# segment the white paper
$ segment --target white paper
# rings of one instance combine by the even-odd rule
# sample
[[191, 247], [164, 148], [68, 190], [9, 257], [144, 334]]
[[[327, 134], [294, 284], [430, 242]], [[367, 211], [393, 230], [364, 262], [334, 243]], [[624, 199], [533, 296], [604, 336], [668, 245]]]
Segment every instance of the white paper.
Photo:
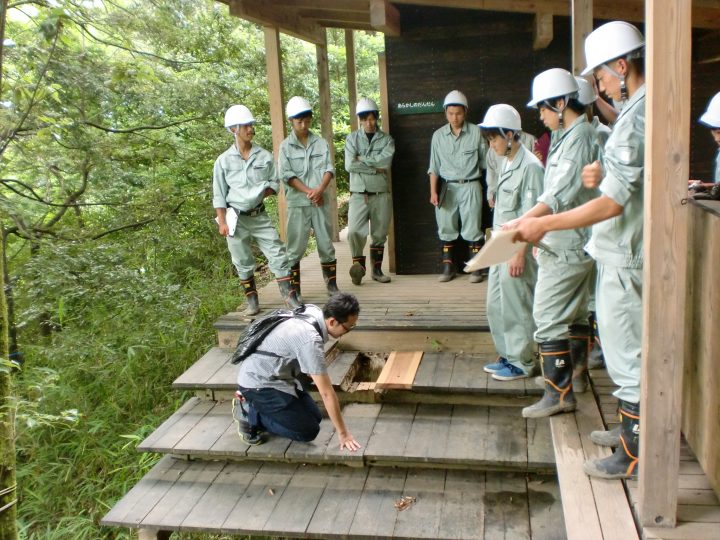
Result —
[[[228, 207], [226, 211], [225, 219], [228, 226], [229, 236], [233, 236], [237, 225], [238, 217], [235, 211], [232, 207]], [[216, 216], [215, 221], [219, 224], [219, 220]]]
[[465, 272], [471, 272], [506, 262], [510, 259], [527, 244], [524, 242], [519, 242], [513, 243], [513, 238], [515, 231], [498, 230], [492, 232], [491, 238], [487, 241], [485, 245], [470, 261], [466, 263]]

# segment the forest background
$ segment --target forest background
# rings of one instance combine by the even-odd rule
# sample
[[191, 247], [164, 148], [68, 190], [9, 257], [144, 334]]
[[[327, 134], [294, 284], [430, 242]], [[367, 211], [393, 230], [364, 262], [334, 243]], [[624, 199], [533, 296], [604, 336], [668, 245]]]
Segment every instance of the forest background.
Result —
[[[98, 527], [99, 518], [156, 462], [153, 454], [137, 454], [134, 447], [189, 397], [170, 388], [172, 381], [214, 344], [213, 320], [236, 307], [243, 297], [223, 239], [217, 233], [211, 201], [211, 176], [214, 159], [233, 142], [223, 127], [223, 113], [232, 104], [245, 103], [258, 118], [256, 144], [272, 149], [262, 28], [230, 16], [226, 5], [207, 0], [1, 0], [4, 35], [0, 31], [0, 221], [5, 290], [8, 303], [7, 334], [0, 333], [0, 372], [11, 384], [4, 411], [15, 415], [18, 496], [17, 519], [20, 538], [65, 539], [131, 538], [130, 531]], [[342, 146], [350, 129], [343, 30], [327, 30], [339, 194], [347, 192]], [[284, 96], [300, 95], [318, 103], [315, 46], [282, 35]], [[383, 48], [382, 34], [355, 34], [358, 95], [378, 99], [377, 55]]]

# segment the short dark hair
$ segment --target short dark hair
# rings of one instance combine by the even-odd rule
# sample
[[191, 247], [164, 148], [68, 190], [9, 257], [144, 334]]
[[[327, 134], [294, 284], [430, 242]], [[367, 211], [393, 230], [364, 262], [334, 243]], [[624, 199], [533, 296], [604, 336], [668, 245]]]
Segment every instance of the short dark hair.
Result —
[[[587, 106], [580, 103], [577, 98], [571, 98], [566, 100], [566, 107], [573, 111], [578, 115], [586, 113]], [[561, 97], [553, 98], [543, 101], [539, 105], [543, 105], [556, 111], [558, 103], [560, 99], [566, 99]]]
[[376, 121], [378, 119], [379, 115], [378, 116], [378, 111], [366, 111], [358, 114], [359, 119], [363, 121], [371, 114], [375, 117]]
[[303, 112], [298, 114], [290, 118], [293, 119], [302, 119], [313, 116], [312, 111], [305, 111]]
[[359, 315], [360, 307], [358, 300], [354, 295], [349, 293], [339, 292], [330, 297], [323, 309], [323, 316], [327, 319], [332, 317], [341, 323], [346, 322], [352, 315]]
[[520, 132], [508, 129], [502, 129], [495, 127], [490, 128], [481, 128], [481, 133], [484, 138], [489, 141], [492, 138], [496, 136], [504, 137], [506, 135], [502, 132], [513, 131], [513, 140], [517, 142], [520, 138]]

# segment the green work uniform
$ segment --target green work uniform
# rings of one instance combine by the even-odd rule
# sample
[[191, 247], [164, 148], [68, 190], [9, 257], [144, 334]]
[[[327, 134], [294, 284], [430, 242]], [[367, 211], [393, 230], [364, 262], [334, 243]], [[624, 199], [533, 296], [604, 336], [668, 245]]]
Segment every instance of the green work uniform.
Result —
[[[597, 146], [594, 159], [598, 160], [602, 159], [603, 151], [605, 145], [613, 129], [600, 122], [598, 117], [594, 116], [592, 121], [590, 122], [597, 134], [596, 145]], [[595, 290], [597, 274], [597, 270], [596, 265], [594, 265], [591, 274], [588, 307], [589, 311], [594, 312], [596, 311], [596, 292]]]
[[[430, 161], [428, 173], [441, 177], [448, 183], [446, 195], [442, 205], [435, 208], [435, 212], [439, 237], [442, 241], [449, 242], [455, 241], [460, 233], [466, 241], [477, 242], [482, 238], [481, 220], [483, 195], [480, 180], [485, 164], [487, 148], [480, 129], [477, 125], [465, 122], [458, 136], [453, 135], [450, 123], [432, 133]], [[462, 230], [458, 227], [462, 221]]]
[[[244, 159], [234, 144], [216, 159], [213, 171], [213, 208], [225, 208], [232, 207], [238, 214], [238, 221], [233, 235], [226, 238], [232, 261], [237, 270], [240, 279], [246, 280], [253, 276], [255, 269], [255, 257], [251, 248], [251, 239], [255, 241], [267, 259], [270, 269], [276, 277], [286, 277], [290, 272], [285, 248], [269, 216], [261, 206], [266, 188], [278, 191], [279, 186], [272, 154], [258, 146], [252, 145], [248, 159]], [[242, 215], [249, 212], [255, 215]]]
[[592, 236], [586, 248], [598, 263], [597, 291], [597, 311], [598, 327], [608, 371], [613, 381], [620, 387], [614, 394], [620, 399], [634, 403], [639, 402], [640, 395], [642, 315], [643, 230], [644, 204], [645, 86], [641, 86], [628, 101], [620, 113], [604, 149], [603, 164], [604, 177], [600, 185], [600, 192], [624, 208], [620, 215], [598, 223], [592, 227]]
[[391, 213], [391, 201], [387, 173], [378, 171], [378, 169], [389, 170], [395, 150], [394, 140], [391, 136], [379, 130], [374, 133], [371, 140], [361, 128], [347, 136], [345, 148], [345, 166], [350, 178], [350, 195], [348, 215], [348, 239], [352, 257], [361, 257], [363, 253], [368, 234], [371, 234], [371, 246], [382, 246], [386, 242]]
[[716, 155], [715, 164], [714, 183], [719, 183], [720, 185], [720, 151], [719, 149]]
[[[487, 316], [493, 340], [498, 353], [516, 367], [528, 374], [533, 366], [534, 343], [533, 338], [535, 327], [532, 315], [534, 290], [537, 277], [537, 265], [532, 255], [532, 250], [529, 246], [525, 252], [525, 269], [520, 277], [511, 277], [508, 263], [493, 266], [490, 270], [487, 295]], [[512, 162], [503, 157], [500, 162], [498, 183], [496, 192], [493, 223], [493, 230], [500, 230], [504, 224], [521, 216], [532, 208], [543, 190], [544, 169], [540, 161], [525, 147], [521, 145]]]
[[[498, 181], [501, 163], [504, 158], [496, 154], [494, 150], [488, 147], [486, 154], [486, 177], [487, 191], [486, 196], [488, 201], [494, 199]], [[520, 143], [525, 147], [532, 152], [537, 139], [531, 134], [520, 131]]]
[[[545, 235], [544, 243], [553, 253], [540, 249], [538, 255], [538, 277], [535, 292], [533, 315], [537, 328], [535, 339], [538, 343], [569, 338], [569, 325], [588, 325], [588, 304], [589, 282], [594, 261], [583, 249], [590, 236], [589, 227], [571, 230], [552, 231]], [[548, 206], [554, 214], [570, 210], [587, 202], [598, 195], [597, 190], [584, 188], [581, 179], [581, 172], [584, 166], [594, 161], [597, 134], [583, 114], [564, 130], [557, 130], [553, 134], [544, 177], [544, 191], [537, 200]]]
[[[314, 229], [320, 262], [325, 264], [335, 260], [335, 251], [332, 240], [329, 198], [324, 193], [322, 206], [314, 206], [304, 193], [289, 186], [286, 190], [287, 212], [287, 226], [286, 230], [288, 259], [292, 265], [300, 261], [306, 250], [311, 228]], [[335, 171], [331, 161], [328, 145], [324, 139], [310, 132], [305, 147], [298, 139], [293, 131], [281, 144], [279, 154], [279, 175], [281, 180], [287, 184], [294, 176], [312, 190], [321, 184], [324, 174], [330, 172], [334, 177]]]

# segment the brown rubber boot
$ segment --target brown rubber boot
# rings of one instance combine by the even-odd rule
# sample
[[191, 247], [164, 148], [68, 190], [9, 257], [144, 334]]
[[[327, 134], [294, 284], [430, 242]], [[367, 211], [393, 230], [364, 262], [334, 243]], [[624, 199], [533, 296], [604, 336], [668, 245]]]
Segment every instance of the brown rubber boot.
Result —
[[366, 273], [366, 256], [361, 256], [357, 257], [352, 257], [352, 265], [349, 272], [353, 285], [361, 285], [362, 279]]
[[326, 263], [321, 263], [322, 271], [328, 294], [331, 296], [336, 293], [340, 292], [337, 286], [336, 280], [337, 278], [337, 269], [336, 260]]
[[372, 279], [381, 283], [389, 283], [392, 279], [382, 272], [382, 266], [384, 251], [384, 245], [377, 246], [370, 246], [370, 256], [372, 267], [372, 273], [371, 275]]
[[438, 278], [438, 282], [448, 282], [456, 277], [456, 271], [453, 259], [453, 243], [444, 243], [442, 247], [442, 255], [443, 273]]
[[587, 325], [570, 325], [570, 348], [573, 367], [572, 384], [574, 393], [583, 393], [587, 390], [588, 384], [588, 358], [591, 342], [591, 327]]
[[288, 308], [293, 310], [302, 306], [303, 304], [298, 301], [295, 289], [291, 286], [291, 276], [290, 275], [276, 279], [280, 291], [281, 297]]
[[[471, 273], [469, 280], [470, 283], [480, 283], [485, 279], [485, 275], [483, 270], [476, 270]], [[470, 245], [471, 257], [474, 257], [481, 249], [484, 244], [480, 241], [474, 242]]]
[[[240, 280], [246, 299], [246, 304], [245, 308], [242, 312], [242, 315], [247, 316], [252, 316], [257, 315], [260, 311], [258, 295], [254, 278], [254, 275], [249, 278]], [[237, 308], [242, 308], [242, 305]]]

